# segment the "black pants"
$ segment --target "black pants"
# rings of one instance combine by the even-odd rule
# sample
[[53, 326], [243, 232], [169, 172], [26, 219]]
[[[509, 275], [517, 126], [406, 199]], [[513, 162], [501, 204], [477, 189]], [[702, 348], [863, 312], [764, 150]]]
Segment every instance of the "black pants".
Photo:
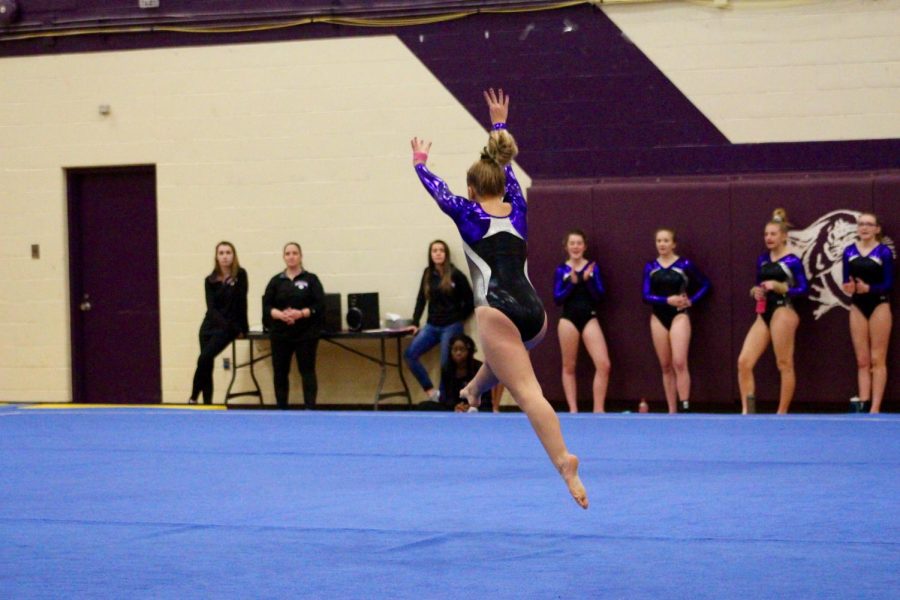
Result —
[[317, 347], [319, 342], [318, 338], [298, 340], [287, 340], [273, 337], [269, 340], [271, 344], [275, 394], [278, 408], [283, 409], [288, 409], [289, 381], [289, 375], [292, 358], [296, 354], [298, 367], [301, 377], [305, 407], [310, 409], [315, 406], [318, 386], [315, 368]]
[[232, 332], [221, 330], [201, 330], [199, 336], [201, 352], [198, 359], [192, 386], [191, 399], [196, 400], [202, 391], [203, 404], [211, 404], [213, 397], [213, 372], [215, 359], [236, 337]]

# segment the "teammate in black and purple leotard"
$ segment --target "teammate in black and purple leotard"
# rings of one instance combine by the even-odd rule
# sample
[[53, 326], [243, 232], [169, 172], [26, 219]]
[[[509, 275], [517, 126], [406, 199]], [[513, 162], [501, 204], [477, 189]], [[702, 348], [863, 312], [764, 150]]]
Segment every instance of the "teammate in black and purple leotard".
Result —
[[568, 259], [556, 268], [554, 280], [554, 302], [564, 307], [557, 328], [561, 352], [563, 389], [570, 412], [578, 412], [576, 371], [579, 341], [583, 339], [585, 347], [595, 367], [595, 373], [592, 383], [593, 413], [605, 413], [605, 399], [609, 380], [610, 362], [606, 340], [596, 315], [595, 306], [605, 292], [597, 263], [588, 261], [584, 255], [587, 243], [586, 237], [583, 231], [576, 229], [567, 232], [564, 243]]
[[886, 358], [892, 325], [892, 317], [889, 294], [893, 286], [893, 266], [894, 258], [892, 250], [882, 242], [881, 226], [877, 216], [871, 213], [863, 213], [857, 218], [858, 241], [846, 248], [843, 254], [843, 290], [851, 295], [850, 324], [851, 337], [857, 361], [858, 383], [858, 397], [865, 405], [871, 402], [870, 412], [875, 413], [879, 412], [885, 389], [887, 376]]
[[799, 317], [792, 305], [792, 299], [808, 292], [808, 284], [802, 262], [788, 247], [788, 232], [789, 226], [785, 209], [775, 209], [772, 218], [765, 227], [764, 238], [767, 249], [757, 260], [757, 283], [750, 291], [750, 296], [757, 304], [757, 317], [746, 337], [738, 361], [738, 372], [743, 414], [755, 412], [755, 384], [753, 372], [756, 363], [771, 340], [781, 378], [778, 413], [787, 414], [794, 393], [796, 382], [793, 363], [795, 333], [799, 323]]
[[757, 282], [758, 286], [767, 281], [782, 283], [784, 291], [779, 291], [779, 287], [765, 289], [764, 295], [767, 306], [760, 316], [767, 326], [771, 327], [771, 323], [776, 310], [781, 307], [792, 307], [792, 298], [805, 294], [808, 290], [808, 284], [802, 263], [796, 255], [788, 254], [780, 258], [774, 258], [770, 252], [765, 252], [757, 259]]
[[527, 249], [526, 202], [510, 164], [517, 153], [515, 141], [505, 126], [510, 98], [501, 91], [488, 90], [484, 95], [491, 116], [492, 128], [487, 145], [467, 173], [468, 198], [455, 196], [444, 181], [427, 169], [426, 164], [431, 143], [412, 138], [413, 162], [420, 180], [442, 210], [452, 218], [461, 235], [473, 285], [475, 312], [485, 360], [477, 375], [459, 394], [473, 406], [479, 406], [481, 391], [492, 388], [498, 381], [505, 385], [528, 418], [553, 463], [563, 478], [576, 502], [584, 508], [588, 507], [587, 495], [578, 475], [578, 458], [567, 451], [557, 415], [544, 397], [530, 361], [528, 350], [542, 339], [546, 330], [546, 318], [542, 304], [528, 278], [526, 270]]
[[690, 379], [688, 367], [688, 353], [691, 335], [691, 325], [687, 312], [688, 308], [701, 299], [710, 289], [710, 282], [691, 261], [674, 253], [677, 243], [675, 230], [669, 228], [660, 228], [654, 233], [658, 257], [645, 265], [643, 280], [643, 299], [653, 307], [650, 323], [653, 344], [662, 369], [663, 383], [669, 414], [677, 413], [676, 394], [683, 412], [689, 411]]

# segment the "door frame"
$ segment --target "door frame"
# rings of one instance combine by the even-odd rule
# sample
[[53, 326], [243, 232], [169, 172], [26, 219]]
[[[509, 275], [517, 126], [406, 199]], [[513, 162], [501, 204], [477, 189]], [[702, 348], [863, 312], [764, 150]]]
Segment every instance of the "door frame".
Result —
[[[86, 395], [84, 388], [85, 358], [83, 351], [84, 325], [83, 313], [80, 309], [83, 290], [83, 250], [81, 246], [83, 227], [80, 217], [79, 205], [80, 197], [73, 194], [73, 184], [78, 177], [97, 173], [113, 173], [120, 172], [150, 174], [156, 179], [156, 164], [139, 164], [134, 165], [99, 166], [89, 167], [68, 167], [64, 168], [68, 233], [68, 261], [69, 291], [70, 336], [72, 403], [83, 403]], [[157, 257], [158, 255], [158, 229], [157, 231]]]

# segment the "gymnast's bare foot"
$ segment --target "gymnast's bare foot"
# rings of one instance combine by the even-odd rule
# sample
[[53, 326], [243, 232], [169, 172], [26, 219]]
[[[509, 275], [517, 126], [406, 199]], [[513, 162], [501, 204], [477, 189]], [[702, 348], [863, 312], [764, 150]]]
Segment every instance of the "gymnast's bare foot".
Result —
[[469, 407], [478, 408], [481, 403], [481, 399], [480, 394], [477, 394], [471, 391], [468, 386], [460, 390], [459, 396], [461, 400], [468, 402]]
[[584, 509], [588, 509], [589, 503], [586, 491], [578, 475], [578, 469], [579, 461], [576, 455], [570, 454], [566, 454], [558, 470], [566, 483], [571, 494], [577, 503]]

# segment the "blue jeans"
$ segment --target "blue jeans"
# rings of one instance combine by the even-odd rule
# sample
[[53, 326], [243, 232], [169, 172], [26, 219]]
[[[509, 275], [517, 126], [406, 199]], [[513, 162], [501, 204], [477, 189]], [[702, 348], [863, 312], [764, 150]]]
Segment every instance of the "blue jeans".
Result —
[[426, 370], [419, 360], [420, 357], [435, 346], [440, 344], [442, 368], [449, 358], [449, 344], [451, 337], [464, 333], [463, 322], [457, 322], [446, 326], [436, 326], [426, 323], [418, 332], [404, 354], [408, 367], [424, 390], [432, 389], [434, 386]]

